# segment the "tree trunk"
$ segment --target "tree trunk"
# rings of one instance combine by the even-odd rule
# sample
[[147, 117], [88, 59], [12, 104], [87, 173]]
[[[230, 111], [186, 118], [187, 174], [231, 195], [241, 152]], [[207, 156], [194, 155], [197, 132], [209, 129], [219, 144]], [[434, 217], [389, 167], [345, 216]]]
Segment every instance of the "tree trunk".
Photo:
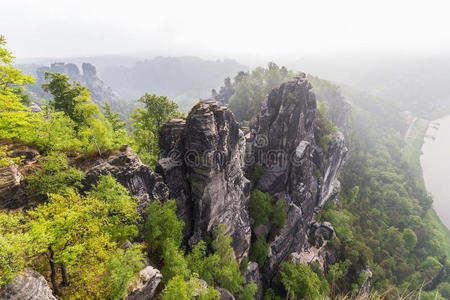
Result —
[[51, 270], [51, 281], [55, 295], [59, 296], [60, 294], [56, 280], [56, 267], [54, 261], [54, 253], [50, 246], [49, 249], [49, 262]]
[[62, 285], [64, 286], [68, 286], [68, 281], [67, 272], [66, 268], [64, 264], [60, 264], [62, 279]]

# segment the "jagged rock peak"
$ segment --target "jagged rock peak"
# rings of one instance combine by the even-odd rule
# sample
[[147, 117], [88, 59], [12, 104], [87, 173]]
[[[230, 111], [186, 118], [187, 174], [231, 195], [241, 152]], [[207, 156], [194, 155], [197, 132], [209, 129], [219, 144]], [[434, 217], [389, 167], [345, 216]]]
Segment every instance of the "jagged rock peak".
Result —
[[278, 199], [285, 199], [288, 206], [287, 219], [286, 224], [270, 244], [269, 253], [264, 265], [262, 275], [266, 285], [270, 282], [276, 271], [279, 264], [290, 254], [296, 252], [301, 252], [306, 243], [308, 225], [315, 213], [327, 202], [335, 198], [339, 191], [339, 183], [337, 179], [337, 174], [344, 161], [347, 151], [343, 135], [338, 132], [332, 136], [326, 150], [322, 149], [317, 142], [316, 98], [311, 85], [303, 74], [272, 90], [263, 105], [260, 113], [250, 125], [250, 131], [247, 135], [247, 172], [251, 172], [255, 166], [259, 165], [263, 168], [263, 172], [257, 183], [256, 188]]
[[232, 246], [235, 250], [236, 256], [240, 259], [247, 254], [250, 244], [250, 227], [246, 204], [248, 197], [248, 181], [244, 176], [243, 170], [244, 166], [245, 138], [231, 111], [215, 101], [202, 101], [193, 107], [185, 122], [181, 120], [173, 120], [166, 123], [161, 130], [160, 146], [163, 157], [157, 164], [157, 170], [163, 177], [170, 190], [170, 197], [177, 199], [178, 215], [184, 219], [186, 224], [185, 235], [192, 245], [203, 239], [221, 223], [227, 225], [228, 232], [233, 238]]

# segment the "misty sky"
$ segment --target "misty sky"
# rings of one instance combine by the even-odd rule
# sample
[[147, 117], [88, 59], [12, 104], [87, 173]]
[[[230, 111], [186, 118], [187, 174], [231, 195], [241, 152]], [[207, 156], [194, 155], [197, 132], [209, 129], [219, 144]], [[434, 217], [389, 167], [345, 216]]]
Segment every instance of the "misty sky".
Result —
[[297, 58], [309, 54], [354, 53], [388, 51], [399, 53], [446, 54], [450, 48], [450, 1], [386, 1], [344, 0], [274, 1], [222, 0], [141, 1], [133, 0], [121, 1], [107, 0], [2, 0], [0, 6], [0, 33], [6, 36], [9, 48], [18, 59], [32, 57], [59, 57], [119, 54], [160, 55], [194, 55], [213, 58], [249, 58], [274, 59]]

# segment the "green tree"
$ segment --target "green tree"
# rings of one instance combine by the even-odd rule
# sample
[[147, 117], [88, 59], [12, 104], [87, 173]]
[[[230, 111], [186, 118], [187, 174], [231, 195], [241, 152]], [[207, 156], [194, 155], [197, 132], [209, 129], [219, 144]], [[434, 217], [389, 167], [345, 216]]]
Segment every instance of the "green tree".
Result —
[[253, 300], [258, 288], [254, 281], [251, 281], [251, 282], [247, 284], [237, 298], [239, 300]]
[[219, 256], [215, 254], [207, 255], [206, 250], [206, 243], [203, 241], [201, 241], [195, 245], [192, 250], [187, 256], [186, 258], [189, 267], [192, 272], [197, 274], [210, 285], [212, 285], [214, 281], [213, 278], [213, 273], [214, 269], [218, 266], [220, 260]]
[[42, 166], [35, 173], [27, 178], [28, 186], [31, 190], [38, 191], [41, 195], [54, 194], [67, 194], [69, 190], [71, 190], [82, 187], [81, 182], [85, 177], [85, 174], [80, 170], [69, 166], [65, 155], [61, 153], [53, 153], [47, 157], [40, 159], [38, 163]]
[[281, 281], [288, 294], [288, 299], [314, 299], [318, 298], [321, 294], [321, 282], [316, 273], [315, 273], [306, 265], [299, 262], [295, 263], [283, 262], [280, 266]]
[[133, 246], [127, 249], [117, 249], [113, 256], [108, 263], [107, 268], [109, 274], [106, 280], [110, 291], [109, 297], [112, 299], [121, 299], [125, 298], [129, 286], [132, 280], [136, 278], [136, 274], [143, 268], [144, 264], [145, 258], [142, 252], [143, 245], [139, 244], [134, 244]]
[[250, 217], [255, 221], [255, 226], [268, 223], [271, 215], [272, 211], [271, 199], [268, 193], [264, 193], [256, 189], [252, 191], [251, 196], [248, 203]]
[[111, 125], [113, 133], [113, 143], [115, 148], [120, 146], [129, 142], [129, 140], [126, 129], [126, 123], [121, 120], [118, 113], [116, 113], [112, 112], [110, 107], [108, 103], [105, 101], [103, 106], [102, 107], [104, 110], [104, 115], [106, 119]]
[[171, 240], [177, 248], [180, 247], [182, 240], [182, 230], [184, 226], [184, 222], [179, 220], [176, 215], [176, 205], [175, 200], [170, 200], [162, 204], [157, 200], [156, 200], [149, 204], [146, 211], [148, 216], [144, 226], [144, 239], [149, 245], [151, 251], [154, 252], [161, 251], [163, 244], [166, 240]]
[[257, 262], [260, 267], [263, 265], [266, 258], [268, 254], [269, 246], [264, 237], [262, 236], [261, 236], [253, 243], [251, 248], [250, 251], [250, 255], [249, 257], [251, 261]]
[[74, 82], [73, 85], [69, 82], [69, 77], [63, 74], [57, 73], [45, 72], [45, 79], [50, 81], [41, 85], [43, 90], [52, 94], [54, 99], [49, 102], [49, 105], [57, 111], [62, 111], [71, 118], [74, 122], [78, 124], [82, 122], [75, 112], [75, 106], [80, 103], [77, 103], [76, 98], [82, 95], [83, 92], [87, 92], [87, 89], [77, 82]]
[[417, 237], [415, 233], [412, 229], [408, 228], [405, 228], [403, 231], [402, 235], [405, 247], [409, 250], [412, 251], [415, 247], [417, 243]]
[[241, 285], [245, 280], [240, 273], [239, 265], [236, 261], [234, 257], [234, 251], [231, 245], [231, 237], [225, 234], [226, 230], [226, 225], [220, 223], [214, 231], [214, 239], [212, 243], [212, 248], [214, 252], [219, 258], [219, 263], [218, 267], [214, 269], [214, 277], [216, 282], [222, 287], [227, 289], [232, 293], [236, 293], [242, 289]]
[[[70, 191], [66, 196], [51, 194], [49, 202], [38, 206], [29, 212], [30, 233], [40, 246], [40, 252], [46, 256], [50, 267], [52, 287], [56, 294], [60, 294], [57, 281], [56, 282], [58, 265], [61, 271], [62, 282], [74, 297], [97, 297], [104, 291], [104, 279], [102, 275], [106, 270], [107, 263], [113, 254], [115, 244], [110, 241], [110, 236], [103, 230], [108, 224], [104, 203], [90, 196], [85, 197]], [[68, 272], [70, 272], [71, 280], [69, 284]]]
[[22, 103], [22, 99], [18, 90], [22, 86], [34, 83], [34, 79], [28, 75], [23, 75], [21, 70], [14, 68], [14, 56], [5, 48], [6, 42], [4, 36], [0, 35], [0, 136], [3, 138], [10, 138], [14, 137], [22, 139], [24, 141], [32, 141], [35, 137], [35, 129], [38, 123], [37, 115], [30, 112], [28, 108]]
[[131, 196], [129, 190], [116, 181], [116, 179], [110, 174], [105, 175], [101, 175], [96, 184], [88, 194], [97, 199], [105, 203], [107, 211], [109, 225], [106, 230], [111, 236], [113, 241], [118, 242], [123, 242], [127, 240], [131, 240], [138, 234], [138, 229], [135, 223], [139, 220], [139, 216], [137, 212], [137, 200]]
[[287, 206], [285, 201], [283, 198], [279, 199], [278, 199], [273, 209], [271, 217], [271, 221], [274, 227], [278, 229], [282, 228], [285, 225], [287, 217]]
[[178, 275], [182, 275], [186, 279], [188, 279], [191, 273], [189, 269], [186, 261], [184, 257], [183, 253], [172, 239], [166, 239], [163, 243], [162, 258], [164, 265], [161, 271], [163, 277], [163, 281], [167, 282], [173, 277]]
[[33, 253], [32, 250], [32, 239], [27, 232], [24, 216], [20, 213], [6, 213], [0, 212], [0, 288], [10, 280], [14, 278], [16, 274], [22, 270], [31, 259], [30, 258]]
[[144, 108], [137, 107], [131, 116], [131, 120], [133, 128], [133, 136], [136, 143], [136, 149], [142, 160], [146, 163], [154, 163], [159, 156], [159, 147], [158, 145], [159, 133], [162, 126], [166, 121], [174, 117], [179, 116], [178, 105], [174, 102], [170, 100], [165, 96], [158, 96], [154, 94], [146, 94], [137, 100], [144, 105]]

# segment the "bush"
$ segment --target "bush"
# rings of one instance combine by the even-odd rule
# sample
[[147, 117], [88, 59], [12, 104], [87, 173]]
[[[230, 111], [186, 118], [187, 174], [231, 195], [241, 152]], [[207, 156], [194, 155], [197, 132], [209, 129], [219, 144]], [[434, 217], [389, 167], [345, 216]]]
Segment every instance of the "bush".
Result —
[[117, 249], [116, 252], [109, 262], [107, 267], [109, 275], [106, 280], [110, 290], [110, 295], [111, 299], [123, 299], [126, 295], [127, 289], [133, 278], [135, 278], [137, 273], [142, 269], [144, 265], [143, 261], [145, 260], [142, 250], [143, 246], [139, 244], [134, 244], [131, 248], [125, 249]]
[[255, 243], [253, 243], [251, 248], [250, 251], [250, 260], [258, 263], [259, 267], [262, 267], [266, 258], [268, 254], [269, 246], [264, 237], [263, 238], [262, 236], [257, 239]]
[[278, 199], [273, 209], [271, 217], [271, 221], [274, 227], [277, 229], [284, 227], [287, 217], [287, 211], [286, 213], [287, 206], [284, 199], [280, 198], [282, 199]]
[[264, 224], [268, 223], [271, 215], [272, 211], [271, 199], [268, 193], [264, 193], [256, 189], [252, 191], [248, 206], [249, 206], [249, 212], [250, 216], [255, 222], [254, 226], [258, 226], [260, 224]]
[[155, 199], [148, 207], [146, 211], [148, 215], [147, 219], [144, 225], [144, 239], [149, 245], [151, 251], [153, 252], [160, 251], [164, 241], [169, 239], [173, 241], [174, 245], [178, 248], [181, 244], [183, 236], [182, 235], [182, 230], [185, 222], [178, 220], [176, 213], [176, 205], [175, 200], [170, 200], [161, 205], [160, 201]]

